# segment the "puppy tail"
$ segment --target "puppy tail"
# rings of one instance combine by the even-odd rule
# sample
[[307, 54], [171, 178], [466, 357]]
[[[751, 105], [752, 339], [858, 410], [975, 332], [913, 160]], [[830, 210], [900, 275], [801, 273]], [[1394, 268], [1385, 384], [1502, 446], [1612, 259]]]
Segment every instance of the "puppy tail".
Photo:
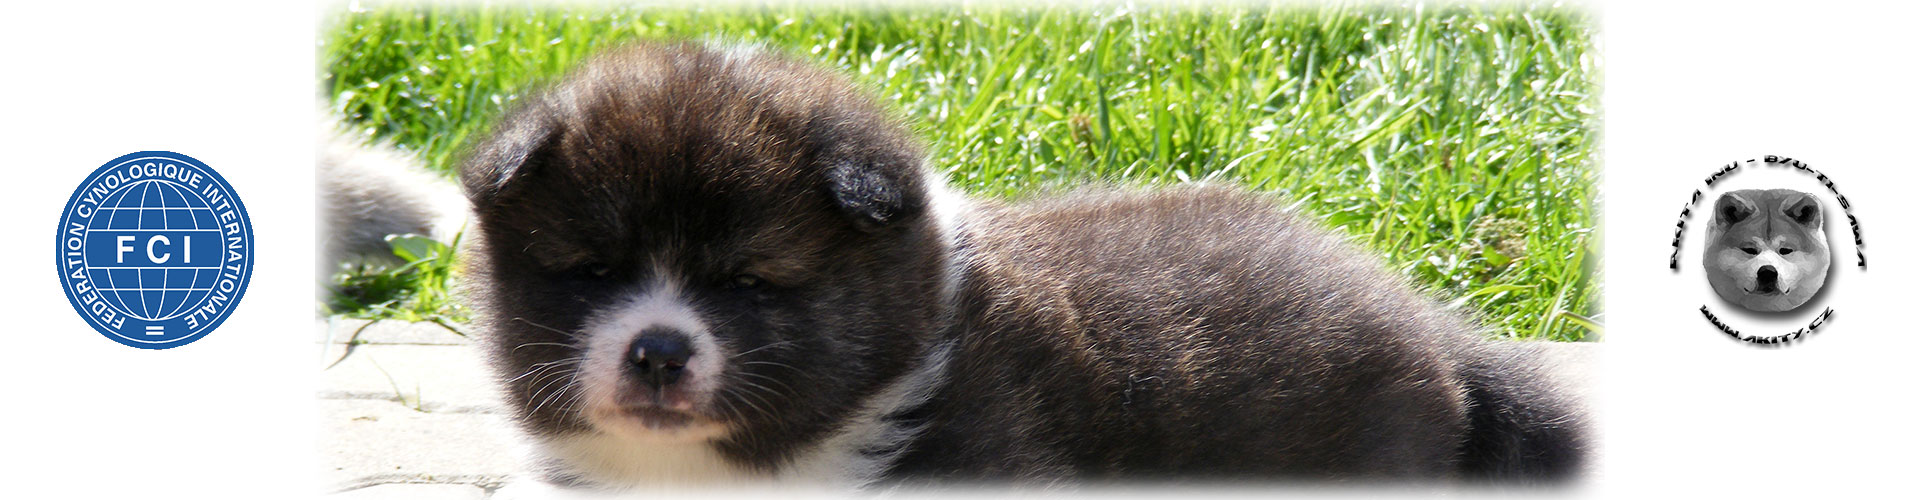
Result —
[[1467, 478], [1505, 483], [1514, 482], [1556, 483], [1572, 479], [1583, 471], [1589, 444], [1586, 413], [1578, 400], [1562, 390], [1551, 375], [1571, 370], [1546, 370], [1542, 360], [1568, 361], [1581, 366], [1594, 346], [1543, 342], [1489, 342], [1470, 360], [1462, 375], [1467, 389], [1469, 430], [1462, 452], [1462, 471]]
[[399, 263], [385, 238], [394, 234], [421, 234], [449, 244], [466, 222], [466, 200], [454, 184], [441, 176], [428, 172], [417, 159], [383, 144], [366, 144], [342, 131], [339, 124], [329, 118], [320, 122], [316, 161], [317, 235], [321, 248], [316, 276], [324, 281], [342, 262]]

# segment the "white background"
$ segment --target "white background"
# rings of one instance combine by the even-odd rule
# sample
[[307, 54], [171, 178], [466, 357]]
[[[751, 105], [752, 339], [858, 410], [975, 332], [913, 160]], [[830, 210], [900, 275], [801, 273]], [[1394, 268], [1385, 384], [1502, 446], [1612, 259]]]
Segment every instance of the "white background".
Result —
[[[5, 215], [6, 348], [1, 349], [0, 496], [12, 498], [287, 498], [319, 491], [312, 381], [320, 359], [312, 343], [312, 155], [315, 5], [272, 2], [201, 5], [36, 2], [9, 5], [0, 20], [1, 85], [0, 138], [7, 164], [0, 190]], [[1920, 439], [1914, 419], [1916, 272], [1901, 252], [1916, 248], [1912, 186], [1920, 133], [1919, 28], [1913, 7], [1824, 3], [1818, 9], [1791, 4], [1605, 5], [1605, 174], [1608, 364], [1597, 376], [1606, 384], [1604, 470], [1581, 494], [1614, 497], [1672, 493], [1800, 496], [1829, 492], [1897, 494], [1909, 489]], [[63, 203], [88, 172], [118, 155], [151, 148], [185, 152], [220, 170], [246, 202], [256, 226], [258, 266], [243, 304], [218, 331], [188, 346], [160, 352], [130, 349], [93, 333], [68, 304], [48, 263], [49, 237]], [[1711, 293], [1699, 276], [1666, 271], [1672, 224], [1692, 191], [1719, 164], [1770, 154], [1798, 157], [1833, 177], [1862, 220], [1870, 269], [1853, 269], [1847, 230], [1834, 221], [1837, 287], [1826, 301], [1837, 313], [1818, 335], [1789, 349], [1757, 349], [1719, 337], [1696, 311]], [[1697, 266], [1698, 242], [1690, 242], [1682, 261]]]
[[[1911, 7], [1827, 3], [1690, 6], [1606, 6], [1605, 184], [1609, 383], [1606, 472], [1597, 489], [1608, 496], [1692, 494], [1825, 497], [1910, 494], [1920, 436], [1913, 418], [1916, 397], [1916, 273], [1904, 251], [1915, 249], [1914, 167], [1920, 109], [1915, 67], [1920, 61], [1920, 30]], [[1698, 272], [1705, 216], [1695, 215], [1681, 265], [1694, 271], [1676, 276], [1666, 268], [1673, 225], [1692, 191], [1719, 165], [1771, 154], [1795, 157], [1830, 175], [1861, 221], [1869, 269], [1859, 272], [1837, 203], [1827, 200], [1835, 255], [1834, 284], [1824, 302], [1836, 312], [1816, 336], [1784, 350], [1749, 347], [1718, 335], [1697, 310], [1703, 304], [1725, 312]], [[1807, 177], [1775, 169], [1734, 174], [1732, 189], [1775, 179], [1807, 192], [1825, 192]], [[1797, 329], [1738, 320], [1747, 333], [1780, 334]]]
[[[5, 203], [4, 240], [5, 347], [0, 347], [0, 416], [1, 498], [287, 498], [319, 490], [313, 395], [316, 363], [311, 295], [314, 5], [257, 1], [214, 6], [165, 2], [10, 2], [0, 14], [1, 149], [5, 154], [0, 203]], [[139, 350], [115, 343], [93, 331], [67, 302], [52, 267], [53, 232], [66, 200], [89, 172], [119, 155], [145, 150], [181, 151], [219, 170], [245, 204], [255, 225], [256, 265], [246, 296], [220, 328], [192, 344], [164, 351]]]

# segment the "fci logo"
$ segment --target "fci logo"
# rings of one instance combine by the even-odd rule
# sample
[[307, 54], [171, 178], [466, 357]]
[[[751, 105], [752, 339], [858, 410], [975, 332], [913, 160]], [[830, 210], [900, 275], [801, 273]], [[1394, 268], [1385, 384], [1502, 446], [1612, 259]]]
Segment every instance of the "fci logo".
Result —
[[205, 164], [185, 155], [169, 152], [139, 152], [114, 159], [93, 172], [77, 189], [64, 208], [56, 240], [56, 259], [64, 290], [78, 313], [105, 337], [129, 346], [148, 349], [166, 349], [196, 341], [219, 325], [234, 309], [245, 290], [253, 267], [253, 233], [245, 208], [226, 181]]

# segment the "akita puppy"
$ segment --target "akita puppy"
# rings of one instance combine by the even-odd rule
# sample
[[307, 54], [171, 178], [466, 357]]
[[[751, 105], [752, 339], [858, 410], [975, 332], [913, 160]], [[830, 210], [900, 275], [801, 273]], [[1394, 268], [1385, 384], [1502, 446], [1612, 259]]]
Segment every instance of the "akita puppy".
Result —
[[958, 480], [1041, 481], [1150, 478], [1331, 479], [1376, 478], [1557, 480], [1577, 470], [1584, 454], [1584, 417], [1519, 346], [1486, 341], [1357, 250], [1284, 209], [1270, 196], [1221, 186], [1189, 186], [1155, 191], [1100, 189], [1017, 202], [972, 200], [954, 193], [926, 166], [924, 149], [904, 126], [838, 75], [765, 50], [692, 44], [647, 44], [603, 54], [517, 105], [465, 162], [461, 176], [475, 216], [467, 285], [506, 402], [530, 439], [546, 481], [574, 487], [615, 490], [665, 482], [788, 479], [852, 484]]

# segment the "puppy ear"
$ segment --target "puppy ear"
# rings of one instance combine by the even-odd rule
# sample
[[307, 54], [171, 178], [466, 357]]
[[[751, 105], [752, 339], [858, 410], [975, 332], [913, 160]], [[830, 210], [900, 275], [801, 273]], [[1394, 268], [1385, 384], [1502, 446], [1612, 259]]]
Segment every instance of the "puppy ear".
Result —
[[477, 207], [488, 206], [513, 184], [515, 180], [523, 178], [539, 170], [560, 137], [553, 120], [537, 110], [524, 110], [505, 117], [491, 137], [472, 150], [461, 169], [460, 178], [470, 201]]
[[1819, 230], [1823, 222], [1820, 205], [1816, 198], [1802, 193], [1796, 193], [1782, 203], [1782, 212], [1789, 219], [1802, 226]]
[[1725, 194], [1719, 197], [1716, 203], [1714, 211], [1715, 217], [1713, 224], [1724, 227], [1738, 223], [1753, 215], [1757, 210], [1755, 205], [1739, 192]]
[[846, 160], [832, 163], [825, 172], [829, 188], [838, 207], [850, 216], [862, 230], [874, 231], [915, 215], [921, 210], [922, 201], [916, 191], [920, 188], [910, 175], [897, 175], [914, 169], [913, 165], [893, 164], [899, 161], [871, 160]]

